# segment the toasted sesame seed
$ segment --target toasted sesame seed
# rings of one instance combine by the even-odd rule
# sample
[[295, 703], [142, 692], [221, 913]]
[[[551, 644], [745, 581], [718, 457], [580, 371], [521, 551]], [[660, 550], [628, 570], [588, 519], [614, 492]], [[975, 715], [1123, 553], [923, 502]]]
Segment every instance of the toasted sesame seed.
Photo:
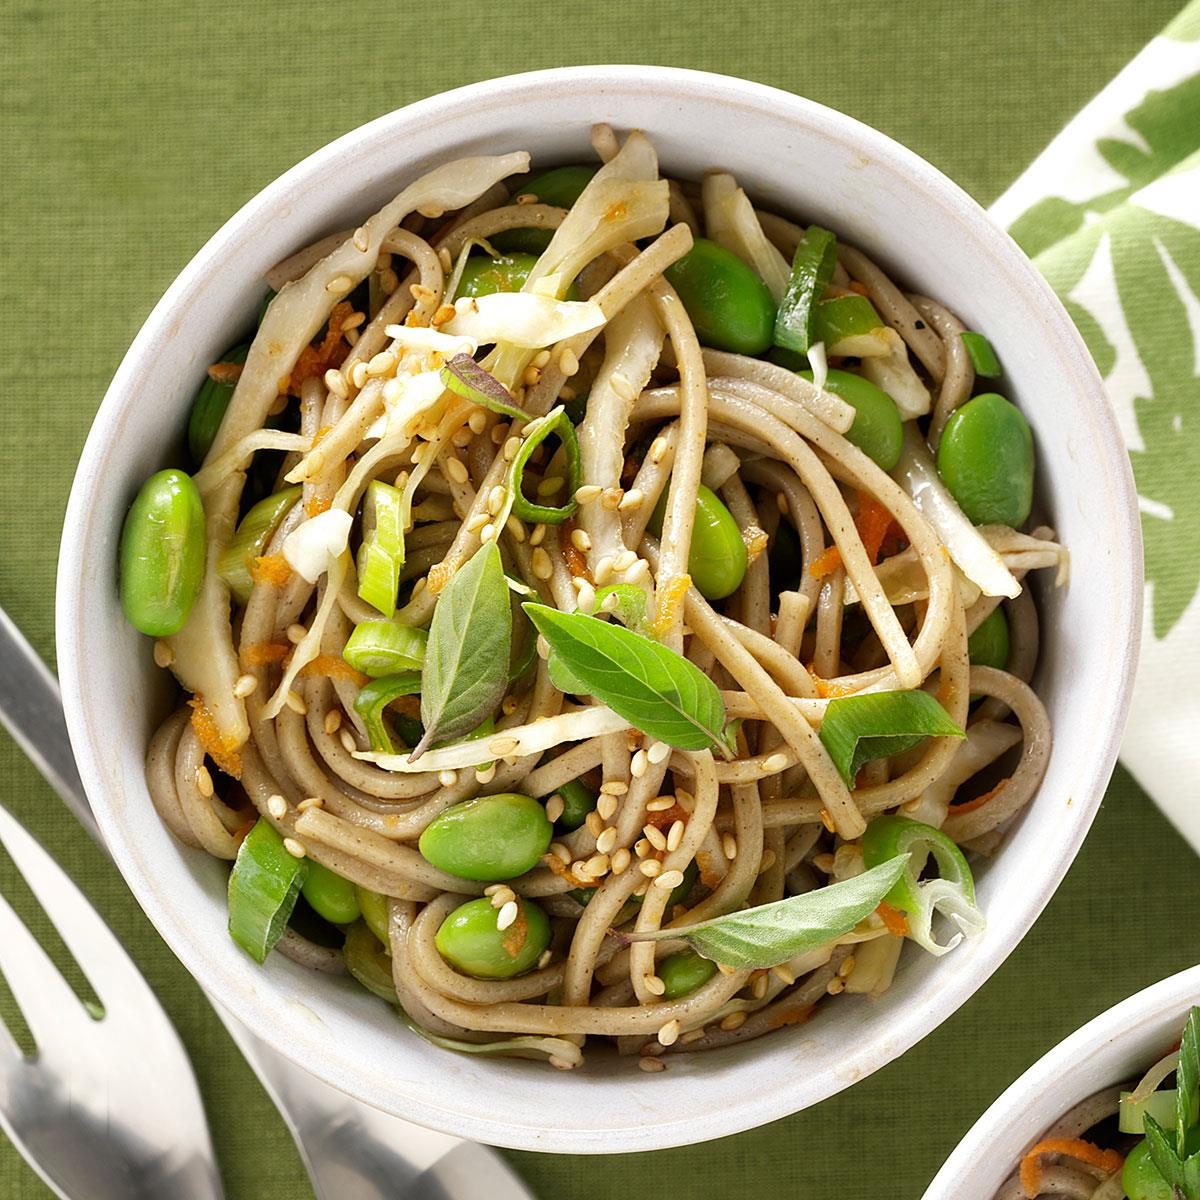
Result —
[[632, 756], [630, 767], [630, 772], [633, 778], [638, 779], [642, 778], [645, 774], [648, 768], [648, 758], [645, 749], [640, 749]]
[[485, 545], [497, 539], [497, 531], [495, 525], [489, 522], [482, 527], [479, 534], [481, 543]]
[[824, 853], [813, 856], [812, 862], [813, 866], [823, 873], [828, 875], [832, 871], [834, 864], [834, 856], [829, 853]]
[[655, 879], [655, 886], [663, 889], [669, 891], [681, 885], [684, 880], [683, 872], [676, 869], [674, 870], [669, 870], [658, 875]]
[[771, 973], [778, 979], [787, 986], [792, 986], [795, 982], [795, 976], [785, 964], [777, 964], [771, 968]]
[[515, 922], [519, 914], [519, 907], [515, 899], [505, 903], [501, 908], [496, 921], [496, 928], [501, 931], [508, 929]]
[[507, 501], [508, 497], [508, 490], [502, 485], [496, 485], [489, 492], [486, 505], [489, 513], [494, 516], [498, 515]]
[[643, 977], [643, 984], [648, 992], [657, 996], [661, 996], [665, 994], [665, 989], [666, 985], [662, 979], [656, 975], [652, 974]]
[[570, 865], [570, 870], [576, 877], [582, 880], [591, 881], [592, 877], [591, 873], [587, 865], [587, 861], [582, 859], [574, 860]]
[[342, 399], [348, 399], [349, 391], [345, 378], [339, 370], [330, 369], [325, 372], [324, 379], [327, 390]]
[[368, 251], [369, 246], [369, 242], [365, 228], [359, 227], [354, 231], [353, 238], [353, 243], [356, 249], [362, 252]]
[[592, 543], [589, 535], [585, 530], [578, 528], [572, 531], [570, 539], [575, 548], [584, 553], [588, 552], [591, 548]]
[[174, 651], [168, 643], [160, 639], [155, 641], [153, 652], [154, 662], [161, 668], [169, 668], [173, 663], [175, 658]]
[[626, 549], [614, 557], [613, 566], [614, 571], [619, 573], [624, 572], [634, 565], [638, 558], [637, 554], [634, 551]]
[[214, 792], [214, 787], [211, 775], [206, 766], [202, 764], [196, 768], [195, 775], [195, 784], [197, 789], [202, 796], [207, 798], [213, 796]]
[[664, 1046], [672, 1046], [677, 1040], [680, 1033], [680, 1022], [676, 1019], [672, 1019], [662, 1026], [659, 1030], [657, 1036], [659, 1042]]
[[622, 488], [618, 487], [611, 487], [603, 490], [601, 497], [601, 504], [604, 509], [616, 512], [624, 493]]
[[769, 773], [777, 773], [786, 769], [789, 764], [789, 759], [787, 755], [782, 753], [774, 753], [763, 759], [761, 765], [763, 770]]
[[472, 433], [476, 435], [482, 434], [486, 428], [488, 419], [486, 411], [482, 409], [475, 409], [470, 414], [467, 424]]
[[344, 294], [350, 291], [353, 287], [353, 281], [348, 275], [340, 274], [327, 281], [325, 287], [327, 291], [333, 294]]
[[525, 368], [522, 377], [522, 382], [525, 387], [534, 387], [541, 380], [541, 372], [536, 366], [530, 365]]
[[666, 1064], [659, 1058], [645, 1055], [641, 1055], [638, 1061], [639, 1068], [646, 1073], [658, 1073], [666, 1070]]
[[379, 377], [391, 374], [395, 369], [397, 362], [397, 357], [393, 352], [384, 350], [375, 355], [367, 362], [367, 375], [373, 377]]
[[538, 368], [543, 368], [549, 364], [551, 357], [550, 349], [543, 349], [536, 354], [532, 360], [532, 365]]
[[238, 677], [233, 689], [233, 694], [239, 698], [246, 698], [256, 690], [258, 682], [255, 676], [247, 673]]
[[639, 859], [647, 857], [651, 852], [652, 848], [648, 840], [644, 838], [640, 838], [635, 843], [633, 849], [634, 853]]
[[438, 773], [438, 781], [440, 785], [445, 788], [453, 787], [459, 779], [455, 770], [444, 770]]
[[506, 461], [510, 462], [514, 460], [520, 448], [521, 439], [515, 436], [507, 438], [504, 442], [503, 456]]
[[680, 1036], [680, 1044], [690, 1044], [703, 1039], [705, 1035], [705, 1030], [702, 1028], [687, 1031]]
[[608, 821], [615, 813], [620, 803], [619, 797], [611, 793], [602, 793], [597, 800], [596, 810], [604, 821]]
[[307, 634], [307, 629], [302, 625], [298, 623], [292, 623], [287, 627], [286, 634], [289, 641], [294, 644], [299, 644]]
[[644, 499], [644, 495], [641, 489], [632, 488], [625, 493], [618, 505], [618, 511], [634, 511], [642, 505]]
[[617, 841], [618, 833], [616, 828], [611, 826], [604, 829], [597, 839], [596, 846], [598, 852], [606, 855], [613, 851]]
[[541, 580], [549, 580], [553, 574], [553, 567], [549, 555], [543, 547], [539, 546], [534, 549], [531, 561], [531, 565], [534, 576]]
[[647, 749], [647, 756], [650, 763], [657, 765], [665, 761], [671, 755], [671, 747], [663, 742], [655, 742]]
[[518, 543], [522, 543], [526, 541], [526, 530], [524, 525], [520, 519], [511, 513], [507, 518], [505, 524], [505, 528], [508, 532]]
[[321, 797], [315, 796], [311, 796], [302, 800], [297, 806], [297, 812], [304, 812], [312, 809], [324, 807], [324, 801]]
[[676, 820], [672, 825], [668, 831], [666, 843], [668, 851], [673, 852], [678, 849], [683, 837], [686, 828], [684, 820]]
[[598, 853], [593, 855], [587, 860], [585, 865], [588, 873], [594, 877], [602, 876], [608, 872], [610, 864], [610, 860], [607, 853]]
[[648, 562], [644, 559], [639, 558], [625, 573], [626, 579], [629, 583], [640, 584], [648, 581], [650, 576], [650, 570]]
[[564, 811], [565, 803], [562, 796], [556, 793], [547, 800], [545, 806], [546, 817], [552, 823], [557, 822]]
[[581, 505], [586, 505], [595, 501], [600, 495], [602, 490], [598, 485], [588, 484], [579, 486], [574, 493], [574, 499]]
[[557, 842], [553, 842], [549, 847], [549, 852], [561, 861], [565, 866], [571, 862], [571, 854], [567, 847], [561, 843]]
[[491, 897], [492, 908], [501, 908], [505, 904], [516, 899], [515, 893], [507, 884], [494, 884], [484, 890], [484, 894]]
[[628, 868], [631, 862], [631, 856], [629, 850], [622, 847], [613, 852], [610, 858], [610, 870], [613, 875], [619, 875], [624, 873]]
[[497, 757], [503, 757], [516, 751], [520, 744], [519, 739], [506, 735], [491, 738], [487, 745], [488, 752]]
[[540, 498], [545, 498], [553, 495], [560, 490], [565, 480], [560, 476], [549, 476], [538, 483], [536, 487], [536, 495]]
[[477, 782], [481, 784], [488, 784], [494, 779], [497, 769], [496, 764], [492, 763], [484, 767], [477, 767], [475, 771], [475, 777]]
[[755, 978], [751, 986], [751, 991], [754, 998], [760, 1000], [765, 998], [769, 985], [769, 978], [768, 974], [764, 972]]
[[652, 879], [659, 875], [662, 869], [661, 862], [654, 858], [648, 858], [639, 863], [639, 871], [647, 878]]
[[358, 747], [355, 738], [348, 728], [341, 728], [339, 737], [341, 744], [346, 752], [351, 754], [357, 751]]
[[283, 796], [279, 794], [273, 794], [267, 799], [266, 806], [269, 815], [275, 819], [280, 820], [286, 816], [288, 808], [287, 802]]
[[606, 795], [622, 796], [628, 793], [629, 789], [628, 784], [621, 780], [611, 780], [603, 783], [600, 788], [600, 793]]
[[535, 525], [529, 537], [529, 543], [531, 547], [535, 547], [540, 546], [544, 539], [546, 532], [546, 528], [545, 524], [539, 523]]
[[469, 478], [469, 473], [465, 464], [457, 456], [449, 456], [445, 461], [446, 474], [451, 481], [458, 484], [466, 484]]
[[537, 965], [538, 969], [544, 969], [549, 965], [552, 960], [553, 956], [552, 950], [546, 949], [539, 958]]
[[558, 362], [559, 368], [565, 376], [570, 377], [576, 374], [579, 369], [579, 360], [576, 354], [569, 347], [565, 347], [560, 353]]
[[675, 806], [675, 800], [674, 796], [668, 795], [663, 795], [655, 798], [647, 803], [646, 808], [648, 812], [656, 812], [667, 811]]
[[306, 853], [305, 847], [300, 842], [293, 838], [286, 836], [283, 840], [283, 845], [287, 853], [296, 858], [301, 859], [305, 857]]
[[545, 660], [549, 658], [550, 649], [549, 644], [544, 635], [539, 634], [536, 645], [538, 656]]
[[594, 811], [588, 813], [585, 819], [585, 825], [588, 831], [594, 838], [598, 837], [603, 830], [604, 826], [604, 821], [598, 812]]
[[649, 456], [652, 464], [659, 465], [666, 455], [669, 448], [669, 443], [664, 437], [660, 436], [655, 438], [650, 447]]
[[482, 529], [484, 525], [488, 524], [488, 514], [482, 512], [475, 514], [468, 519], [465, 526], [469, 533], [475, 533]]
[[491, 441], [498, 446], [503, 445], [508, 437], [511, 423], [502, 421], [492, 427], [490, 435]]
[[294, 712], [301, 716], [307, 715], [307, 707], [304, 701], [300, 695], [294, 691], [289, 689], [285, 698], [285, 705]]
[[651, 824], [648, 824], [643, 827], [643, 834], [655, 849], [659, 851], [664, 851], [667, 845], [665, 835], [658, 828]]
[[852, 954], [846, 957], [840, 965], [838, 969], [838, 975], [844, 979], [850, 976], [853, 972], [855, 968], [856, 962], [855, 956]]
[[830, 995], [836, 995], [842, 992], [845, 988], [846, 984], [843, 978], [836, 976], [826, 984], [826, 992]]
[[591, 614], [595, 608], [596, 597], [594, 588], [583, 579], [577, 589], [578, 595], [577, 604], [578, 610], [586, 614]]
[[720, 1029], [727, 1032], [734, 1031], [744, 1024], [747, 1018], [745, 1011], [736, 1011], [727, 1015], [720, 1023]]
[[438, 251], [438, 257], [444, 271], [448, 272], [452, 269], [453, 263], [452, 257], [448, 248], [443, 246]]
[[723, 855], [727, 860], [732, 862], [737, 856], [738, 847], [736, 839], [733, 834], [727, 833], [722, 836], [721, 843]]
[[764, 852], [760, 861], [758, 872], [760, 875], [771, 869], [776, 864], [776, 853], [772, 850], [767, 848]]

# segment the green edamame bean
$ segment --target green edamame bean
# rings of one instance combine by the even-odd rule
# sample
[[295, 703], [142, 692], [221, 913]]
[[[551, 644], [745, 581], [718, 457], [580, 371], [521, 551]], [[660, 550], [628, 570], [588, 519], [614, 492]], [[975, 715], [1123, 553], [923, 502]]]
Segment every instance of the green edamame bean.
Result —
[[354, 890], [365, 923], [372, 933], [385, 947], [390, 945], [388, 901], [386, 897], [358, 885]]
[[994, 392], [974, 397], [955, 412], [947, 422], [936, 454], [939, 474], [969, 520], [975, 525], [1000, 524], [1018, 528], [1028, 519], [1032, 503], [1034, 472], [1033, 436], [1025, 417], [1012, 403]]
[[663, 1000], [673, 1000], [694, 991], [708, 981], [717, 972], [716, 964], [691, 950], [684, 950], [666, 957], [657, 964], [656, 973], [665, 985]]
[[[193, 404], [189, 419], [187, 434], [189, 453], [193, 462], [199, 466], [208, 454], [220, 426], [236, 385], [218, 381], [206, 376]], [[242, 344], [229, 349], [219, 361], [226, 363], [244, 363], [249, 350], [249, 344]]]
[[503, 793], [491, 796], [480, 797], [457, 804], [440, 814], [423, 832], [419, 841], [420, 853], [433, 865], [449, 873], [480, 882], [495, 882], [514, 878], [533, 868], [549, 847], [553, 830], [542, 805], [530, 797], [516, 793]]
[[[711, 489], [701, 484], [697, 494], [696, 513], [688, 561], [688, 570], [693, 583], [703, 596], [711, 600], [722, 599], [732, 594], [741, 584], [747, 570], [748, 554], [739, 527], [728, 509]], [[648, 526], [657, 535], [661, 535], [667, 496], [664, 491]]]
[[563, 811], [556, 822], [556, 826], [566, 831], [576, 830], [584, 824], [589, 813], [595, 809], [598, 797], [587, 786], [577, 779], [565, 784], [555, 792], [563, 799]]
[[205, 513], [200, 494], [190, 476], [176, 469], [167, 469], [149, 477], [127, 513], [120, 541], [120, 597], [127, 620], [141, 632], [158, 638], [178, 632], [186, 622], [201, 588], [205, 565]]
[[691, 250], [665, 271], [665, 276], [678, 293], [690, 317], [700, 342], [716, 349], [751, 355], [760, 354], [772, 345], [776, 307], [769, 291], [756, 273], [733, 253], [704, 238], [697, 238]]
[[1152, 1160], [1147, 1140], [1143, 1139], [1135, 1145], [1126, 1157], [1121, 1177], [1122, 1189], [1129, 1200], [1172, 1200], [1174, 1192], [1164, 1179]]
[[[890, 471], [898, 461], [903, 447], [903, 424], [895, 402], [871, 381], [847, 371], [831, 369], [827, 372], [826, 389], [841, 398], [855, 410], [854, 422], [844, 436], [865, 453], [885, 471]], [[809, 381], [813, 381], [813, 371], [803, 370], [797, 373]]]
[[[596, 172], [595, 166], [574, 165], [553, 169], [518, 187], [518, 194], [534, 194], [539, 203], [570, 209]], [[530, 227], [505, 230], [489, 239], [492, 245], [506, 253], [523, 252], [537, 256], [544, 252], [553, 237], [554, 230]]]
[[362, 913], [355, 886], [352, 882], [310, 859], [301, 891], [308, 904], [325, 920], [338, 925], [348, 925], [359, 919]]
[[968, 639], [969, 660], [972, 664], [995, 668], [1002, 670], [1007, 666], [1010, 654], [1010, 636], [1008, 622], [1002, 606], [998, 606], [980, 624]]
[[481, 897], [463, 904], [448, 915], [435, 936], [435, 944], [443, 959], [460, 972], [482, 979], [508, 979], [522, 974], [534, 967], [550, 941], [550, 923], [544, 911], [532, 902], [519, 898], [517, 919], [503, 931], [497, 925], [500, 910], [492, 907], [490, 897]]
[[[468, 296], [476, 297], [500, 293], [521, 291], [537, 261], [536, 256], [526, 253], [516, 253], [494, 258], [483, 255], [476, 255], [467, 259], [456, 293], [457, 297]], [[578, 289], [573, 282], [564, 295], [564, 299], [573, 301], [578, 299]]]

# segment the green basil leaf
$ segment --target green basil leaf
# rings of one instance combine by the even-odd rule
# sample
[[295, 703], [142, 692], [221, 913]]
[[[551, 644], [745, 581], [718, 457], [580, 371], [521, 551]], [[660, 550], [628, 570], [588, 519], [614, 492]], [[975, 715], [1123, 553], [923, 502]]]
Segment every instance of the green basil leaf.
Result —
[[408, 758], [412, 762], [431, 745], [467, 735], [495, 710], [507, 687], [512, 631], [512, 613], [499, 550], [495, 542], [489, 542], [459, 569], [439, 597], [431, 625], [422, 671], [421, 716], [426, 731]]
[[1175, 1189], [1181, 1189], [1188, 1200], [1198, 1200], [1195, 1196], [1186, 1194], [1184, 1165], [1172, 1141], [1163, 1129], [1152, 1116], [1146, 1115], [1144, 1119], [1144, 1129], [1152, 1161], [1167, 1184]]
[[904, 853], [858, 876], [794, 897], [704, 921], [691, 926], [674, 927], [641, 934], [618, 934], [621, 941], [682, 939], [704, 957], [724, 965], [744, 969], [768, 968], [821, 946], [853, 929], [857, 923], [874, 911], [901, 876], [910, 858]]
[[1200, 1007], [1193, 1007], [1189, 1013], [1182, 1037], [1179, 1062], [1177, 1068], [1176, 1101], [1176, 1146], [1180, 1156], [1186, 1152], [1186, 1133], [1200, 1122]]
[[520, 408], [507, 388], [468, 354], [461, 353], [451, 358], [440, 370], [441, 382], [451, 391], [493, 412], [526, 422], [532, 419], [531, 415]]
[[900, 753], [910, 748], [927, 736], [965, 736], [964, 732], [932, 696], [921, 690], [872, 693], [839, 698], [830, 701], [820, 729], [820, 737], [847, 786], [853, 789], [859, 769], [867, 761]]
[[572, 684], [570, 691], [592, 695], [644, 733], [681, 750], [713, 749], [727, 756], [732, 752], [725, 734], [726, 712], [716, 685], [697, 667], [664, 645], [619, 626], [579, 613], [567, 613], [528, 602], [522, 607], [551, 648], [550, 667], [552, 681]]

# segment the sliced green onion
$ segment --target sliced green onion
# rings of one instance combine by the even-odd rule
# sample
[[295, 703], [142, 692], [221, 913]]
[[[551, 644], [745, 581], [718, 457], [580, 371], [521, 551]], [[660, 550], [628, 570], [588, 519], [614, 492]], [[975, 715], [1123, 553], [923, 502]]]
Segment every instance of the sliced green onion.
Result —
[[[885, 815], [871, 822], [862, 838], [863, 861], [868, 870], [901, 855], [909, 855], [903, 874], [884, 898], [886, 902], [908, 915], [910, 938], [931, 954], [941, 956], [954, 948], [965, 938], [982, 933], [985, 924], [983, 916], [976, 904], [973, 877], [964, 855], [955, 842], [937, 828], [903, 817]], [[946, 943], [938, 943], [932, 935], [932, 920], [936, 911], [951, 919], [959, 931]], [[921, 881], [920, 876], [930, 855], [936, 863], [940, 877]]]
[[384, 620], [359, 622], [350, 636], [343, 651], [343, 657], [350, 666], [374, 679], [393, 674], [400, 671], [419, 671], [424, 661], [428, 632], [422, 629]]
[[394, 614], [402, 568], [405, 560], [403, 494], [399, 488], [375, 479], [367, 487], [363, 505], [362, 540], [357, 559], [358, 596], [389, 618]]
[[[235, 383], [220, 382], [207, 376], [198, 392], [190, 414], [187, 433], [189, 452], [194, 463], [200, 465], [207, 455], [215, 438], [236, 386]], [[223, 363], [244, 363], [249, 352], [249, 344], [242, 344], [229, 349], [219, 360]]]
[[445, 386], [456, 394], [491, 411], [526, 422], [532, 419], [530, 415], [516, 405], [514, 398], [504, 385], [474, 360], [469, 354], [461, 353], [450, 359], [441, 369], [440, 376]]
[[361, 688], [354, 702], [355, 711], [362, 718], [368, 734], [371, 751], [390, 754], [396, 753], [384, 715], [386, 707], [398, 698], [419, 693], [421, 689], [421, 674], [415, 671], [405, 671], [372, 680]]
[[1141, 1101], [1131, 1100], [1132, 1092], [1121, 1092], [1118, 1110], [1118, 1126], [1120, 1133], [1141, 1134], [1145, 1132], [1144, 1119], [1147, 1114], [1166, 1128], [1175, 1122], [1177, 1093], [1175, 1089], [1156, 1090]]
[[1002, 374], [1002, 369], [998, 358], [988, 339], [982, 334], [972, 331], [964, 331], [960, 335], [971, 359], [976, 374], [986, 378], [996, 378]]
[[[646, 591], [633, 584], [618, 583], [604, 586], [596, 590], [595, 612], [609, 612], [628, 628], [640, 633], [646, 633], [648, 624]], [[605, 603], [611, 597], [615, 598], [611, 607], [606, 607]]]
[[389, 910], [388, 901], [385, 896], [361, 886], [356, 886], [355, 890], [363, 919], [373, 934], [385, 947], [389, 946]]
[[853, 788], [858, 771], [865, 762], [897, 754], [911, 748], [928, 736], [965, 736], [964, 732], [933, 697], [923, 690], [873, 693], [839, 698], [829, 702], [820, 730], [820, 738], [847, 786]]
[[819, 339], [814, 332], [815, 308], [820, 297], [830, 282], [836, 262], [837, 241], [835, 234], [814, 225], [810, 226], [795, 250], [790, 278], [776, 316], [774, 339], [776, 345], [801, 353], [807, 353], [809, 346]]
[[359, 921], [348, 928], [343, 948], [343, 956], [346, 968], [352, 977], [371, 993], [393, 1004], [399, 1004], [391, 971], [391, 957], [385, 951], [365, 921]]
[[817, 304], [814, 319], [814, 340], [824, 343], [828, 354], [845, 356], [880, 355], [886, 353], [886, 347], [877, 332], [883, 327], [883, 322], [871, 302], [866, 297], [853, 293], [822, 300]]
[[261, 964], [284, 933], [305, 879], [308, 862], [287, 853], [281, 836], [266, 819], [259, 819], [241, 844], [228, 882], [229, 931], [234, 941]]
[[241, 520], [233, 537], [221, 554], [217, 563], [218, 573], [240, 604], [248, 603], [253, 586], [251, 567], [255, 559], [262, 555], [269, 539], [301, 495], [301, 487], [294, 486], [273, 494], [255, 504]]
[[[579, 506], [573, 495], [580, 485], [580, 449], [575, 429], [560, 405], [546, 415], [531, 433], [523, 439], [510, 469], [509, 484], [513, 500], [512, 511], [518, 518], [532, 523], [561, 524], [572, 516]], [[528, 500], [522, 490], [524, 469], [535, 449], [553, 432], [559, 437], [565, 462], [567, 503], [560, 507], [544, 506]]]

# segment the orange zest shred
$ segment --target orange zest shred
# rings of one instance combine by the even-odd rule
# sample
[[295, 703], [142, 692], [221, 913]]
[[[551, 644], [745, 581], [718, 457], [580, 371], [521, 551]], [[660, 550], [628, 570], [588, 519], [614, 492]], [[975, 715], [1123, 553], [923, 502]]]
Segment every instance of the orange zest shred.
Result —
[[242, 663], [247, 666], [258, 666], [274, 664], [283, 662], [293, 650], [293, 646], [289, 643], [283, 643], [262, 642], [252, 644], [243, 648], [240, 652]]
[[209, 366], [207, 370], [208, 377], [215, 382], [223, 384], [236, 384], [242, 374], [244, 363], [218, 362]]
[[540, 861], [554, 874], [570, 882], [574, 887], [593, 889], [598, 887], [599, 883], [595, 880], [580, 880], [554, 853], [546, 853]]
[[349, 353], [350, 347], [344, 340], [343, 325], [354, 312], [353, 306], [346, 302], [338, 302], [330, 315], [325, 336], [319, 344], [305, 346], [288, 376], [283, 390], [298, 397], [302, 386], [307, 379], [323, 377], [326, 370], [340, 366]]
[[767, 548], [769, 543], [769, 535], [756, 525], [749, 525], [742, 532], [742, 538], [747, 550], [747, 563], [752, 566]]
[[1009, 777], [1000, 781], [992, 788], [983, 794], [963, 803], [952, 805], [949, 811], [953, 814], [960, 814], [972, 811], [981, 807], [990, 801], [1002, 791], [1009, 782]]
[[361, 687], [369, 681], [369, 677], [355, 669], [343, 659], [325, 654], [320, 654], [303, 666], [298, 673], [301, 676], [319, 676], [353, 683]]
[[427, 587], [431, 595], [438, 595], [448, 583], [453, 575], [453, 569], [447, 562], [440, 562], [431, 567], [427, 575]]
[[1022, 1159], [1019, 1172], [1019, 1179], [1026, 1197], [1032, 1199], [1040, 1193], [1043, 1168], [1042, 1155], [1057, 1154], [1067, 1156], [1106, 1172], [1111, 1176], [1123, 1168], [1124, 1157], [1113, 1149], [1103, 1149], [1081, 1138], [1048, 1138], [1036, 1144]]
[[703, 886], [713, 891], [719, 883], [721, 877], [713, 870], [712, 857], [709, 853], [701, 851], [697, 854], [695, 859], [699, 872], [699, 879]]
[[855, 688], [849, 686], [842, 686], [823, 679], [814, 672], [810, 665], [808, 669], [819, 698], [836, 698], [854, 693]]
[[308, 517], [314, 517], [330, 509], [332, 503], [331, 498], [324, 496], [315, 496], [305, 503], [305, 511]]
[[205, 704], [202, 695], [196, 694], [187, 701], [192, 710], [191, 724], [203, 749], [221, 771], [235, 779], [241, 779], [242, 767], [238, 746], [222, 735], [212, 714]]
[[657, 612], [652, 623], [651, 629], [655, 637], [660, 638], [669, 631], [692, 583], [691, 576], [685, 573], [671, 578], [657, 593]]
[[881, 919], [890, 934], [901, 937], [906, 935], [909, 931], [909, 926], [907, 918], [902, 912], [886, 902], [881, 900], [875, 911]]
[[826, 577], [842, 566], [842, 557], [839, 548], [835, 545], [829, 547], [812, 562], [809, 567], [809, 572], [812, 577], [818, 579]]
[[772, 1016], [768, 1022], [769, 1028], [773, 1030], [787, 1026], [806, 1023], [811, 1016], [815, 1006], [810, 1004], [782, 1011]]
[[291, 568], [282, 554], [255, 557], [250, 566], [250, 573], [254, 583], [266, 583], [279, 587], [286, 583], [291, 574]]
[[573, 577], [591, 580], [586, 555], [576, 547], [571, 539], [575, 527], [573, 522], [565, 522], [561, 539], [560, 538], [561, 551], [570, 573]]
[[867, 492], [858, 491], [858, 509], [855, 519], [855, 524], [871, 564], [875, 565], [879, 559], [880, 550], [893, 524], [893, 519], [889, 510]]
[[687, 821], [689, 813], [676, 802], [671, 808], [653, 812], [646, 813], [646, 819], [644, 823], [659, 829], [668, 829], [677, 820]]
[[311, 444], [311, 448], [315, 448], [332, 430], [332, 426], [328, 425], [322, 426], [314, 433]]
[[527, 941], [529, 929], [524, 907], [518, 903], [518, 911], [517, 918], [507, 930], [501, 944], [503, 949], [510, 957], [515, 959], [519, 954]]

